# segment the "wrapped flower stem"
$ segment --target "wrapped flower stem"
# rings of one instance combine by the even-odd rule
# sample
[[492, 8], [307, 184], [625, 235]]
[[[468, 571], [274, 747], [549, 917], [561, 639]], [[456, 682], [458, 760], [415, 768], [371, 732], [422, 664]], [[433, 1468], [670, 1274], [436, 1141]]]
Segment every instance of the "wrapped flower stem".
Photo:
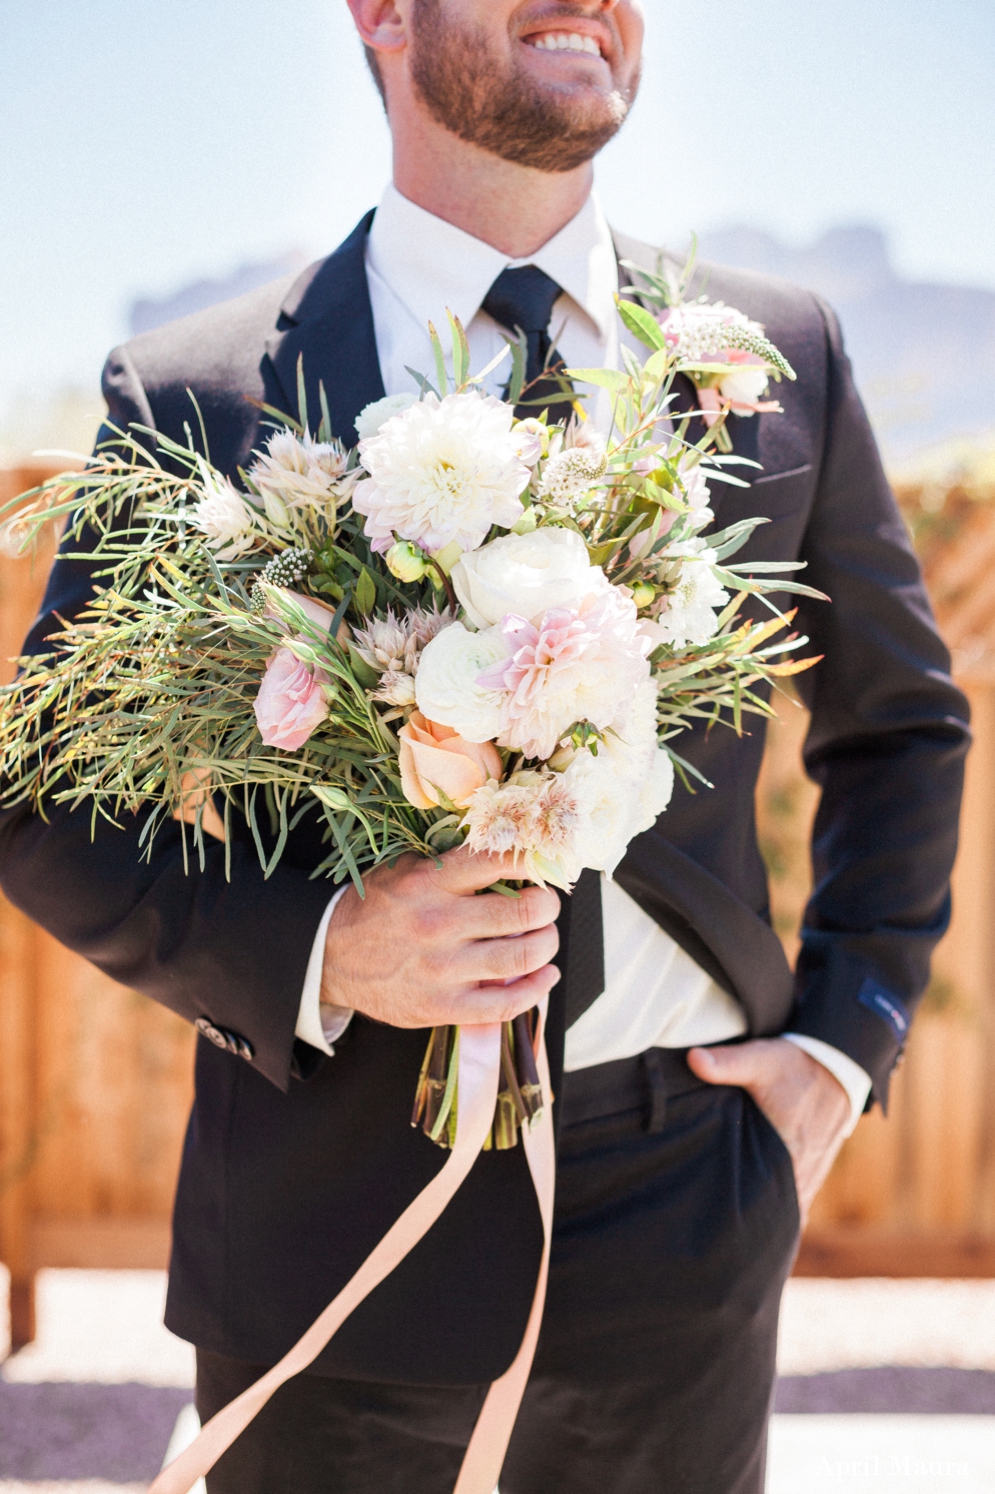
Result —
[[[494, 1120], [485, 1148], [502, 1150], [517, 1146], [520, 1128], [532, 1125], [542, 1112], [544, 1099], [536, 1065], [535, 1038], [537, 1027], [533, 1013], [525, 1013], [502, 1025], [501, 1054], [502, 1086], [497, 1097]], [[419, 1078], [412, 1117], [412, 1126], [420, 1126], [429, 1138], [444, 1148], [452, 1148], [456, 1134], [456, 1076], [458, 1065], [459, 1027], [441, 1026], [432, 1029]]]

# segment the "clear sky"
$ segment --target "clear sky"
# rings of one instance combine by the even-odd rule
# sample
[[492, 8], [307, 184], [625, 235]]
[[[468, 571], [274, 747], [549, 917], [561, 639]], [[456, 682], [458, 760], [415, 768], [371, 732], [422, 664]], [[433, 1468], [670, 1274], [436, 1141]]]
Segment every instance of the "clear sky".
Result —
[[[388, 134], [343, 0], [0, 0], [0, 415], [17, 393], [41, 395], [66, 382], [94, 385], [105, 352], [125, 334], [127, 306], [136, 295], [163, 295], [189, 282], [297, 248], [316, 256], [331, 249], [379, 194], [390, 168]], [[630, 232], [680, 247], [689, 231], [745, 221], [801, 243], [835, 223], [876, 222], [889, 234], [896, 264], [907, 276], [995, 286], [995, 2], [984, 0], [647, 0], [648, 44], [643, 91], [627, 127], [599, 163], [599, 188], [613, 223]]]

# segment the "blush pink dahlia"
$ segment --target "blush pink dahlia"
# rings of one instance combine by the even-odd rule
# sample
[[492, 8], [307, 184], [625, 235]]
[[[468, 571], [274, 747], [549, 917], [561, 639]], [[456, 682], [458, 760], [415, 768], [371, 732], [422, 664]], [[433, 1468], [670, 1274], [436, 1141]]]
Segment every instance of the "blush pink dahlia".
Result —
[[585, 598], [577, 608], [559, 607], [547, 610], [535, 624], [511, 613], [503, 620], [502, 629], [511, 654], [480, 674], [477, 684], [504, 692], [499, 706], [501, 727], [498, 744], [524, 753], [528, 757], [548, 759], [562, 737], [576, 722], [587, 721], [600, 730], [608, 726], [648, 674], [649, 640], [640, 633], [637, 610], [630, 596], [615, 587], [605, 593]]

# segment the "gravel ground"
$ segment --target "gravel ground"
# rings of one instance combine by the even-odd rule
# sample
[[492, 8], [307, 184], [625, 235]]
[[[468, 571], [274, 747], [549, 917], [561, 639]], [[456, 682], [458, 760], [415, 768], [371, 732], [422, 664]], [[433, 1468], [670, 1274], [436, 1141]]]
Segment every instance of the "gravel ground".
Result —
[[[843, 1481], [852, 1490], [957, 1490], [959, 1494], [995, 1494], [995, 1281], [796, 1280], [787, 1285], [779, 1345], [780, 1378], [772, 1430], [768, 1494], [802, 1494]], [[0, 1366], [0, 1494], [140, 1494], [160, 1465], [179, 1413], [192, 1399], [194, 1352], [161, 1326], [166, 1280], [161, 1272], [42, 1271], [38, 1285], [38, 1339]], [[0, 1305], [7, 1297], [0, 1267]], [[6, 1325], [0, 1316], [0, 1350]], [[190, 1412], [182, 1424], [190, 1434]]]

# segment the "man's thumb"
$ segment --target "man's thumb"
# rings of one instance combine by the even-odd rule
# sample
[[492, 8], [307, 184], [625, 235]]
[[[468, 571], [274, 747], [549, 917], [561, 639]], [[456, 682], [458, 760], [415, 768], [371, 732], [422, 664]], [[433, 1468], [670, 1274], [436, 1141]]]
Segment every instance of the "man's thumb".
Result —
[[709, 1083], [731, 1085], [747, 1085], [756, 1078], [755, 1067], [748, 1049], [742, 1044], [709, 1048], [701, 1047], [692, 1048], [687, 1055], [688, 1066], [697, 1077]]

